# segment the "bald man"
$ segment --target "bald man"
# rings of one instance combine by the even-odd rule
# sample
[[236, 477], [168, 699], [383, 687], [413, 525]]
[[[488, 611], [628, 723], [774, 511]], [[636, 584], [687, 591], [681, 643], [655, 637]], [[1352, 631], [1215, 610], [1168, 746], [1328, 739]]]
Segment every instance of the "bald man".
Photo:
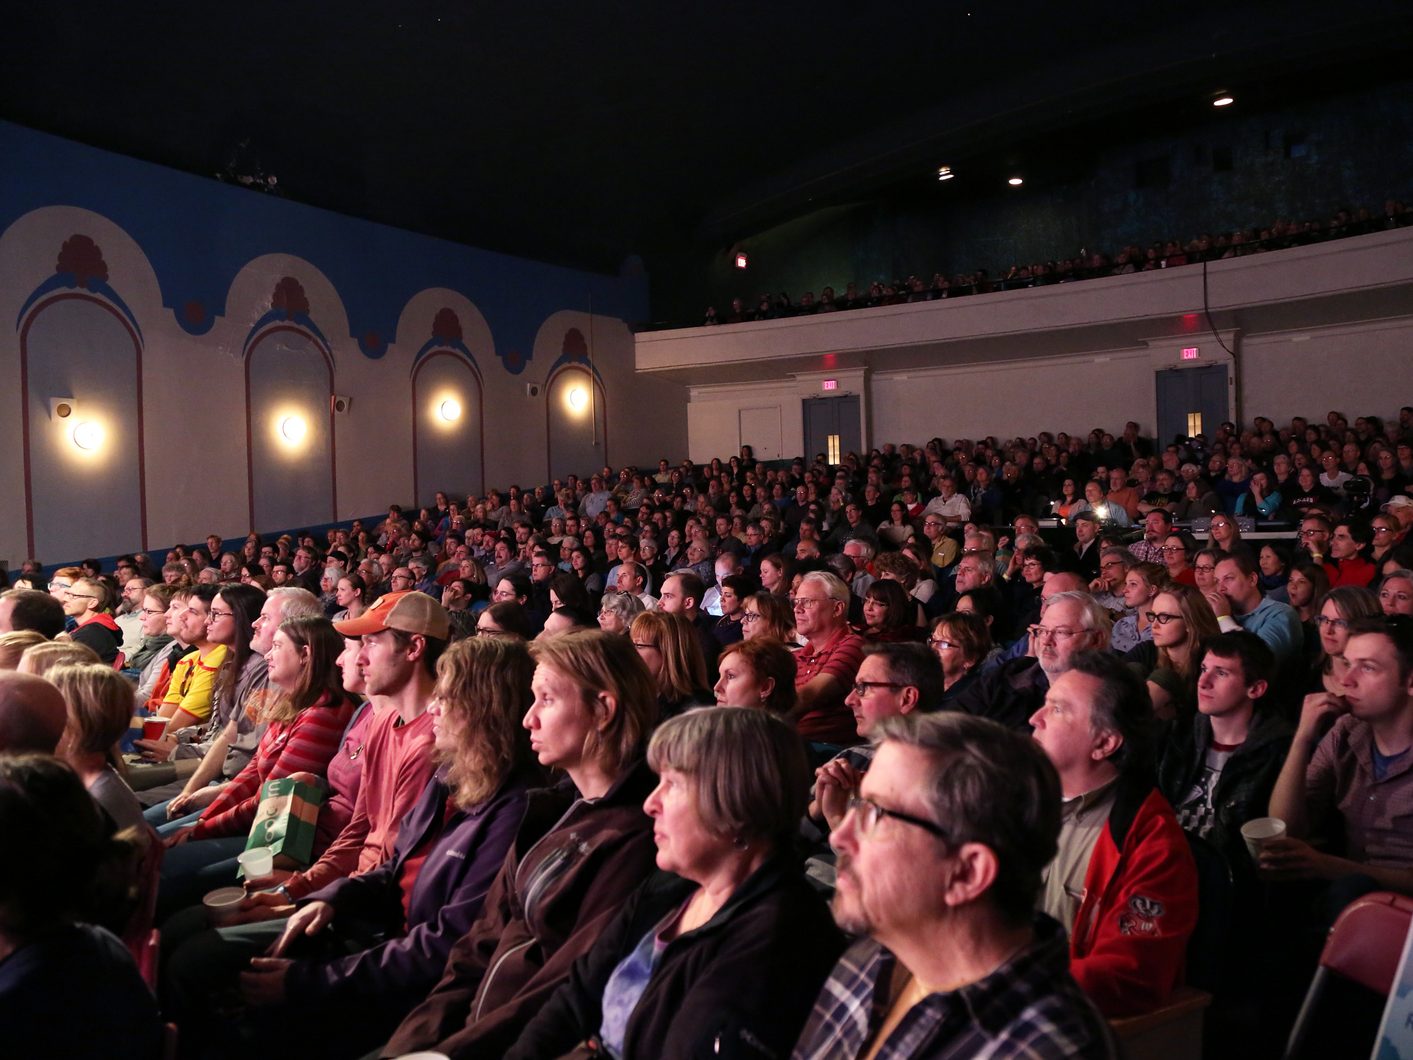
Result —
[[0, 753], [36, 753], [53, 754], [66, 725], [67, 712], [64, 700], [55, 686], [42, 678], [16, 672], [0, 672]]

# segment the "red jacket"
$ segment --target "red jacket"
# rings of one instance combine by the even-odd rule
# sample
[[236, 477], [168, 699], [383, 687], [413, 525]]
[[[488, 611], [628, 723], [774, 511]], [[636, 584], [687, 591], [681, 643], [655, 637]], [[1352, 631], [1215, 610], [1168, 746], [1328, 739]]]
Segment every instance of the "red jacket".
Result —
[[1326, 560], [1323, 565], [1329, 579], [1331, 588], [1343, 586], [1368, 587], [1373, 581], [1377, 573], [1377, 568], [1374, 563], [1360, 556], [1356, 556], [1343, 560]]
[[1095, 844], [1087, 870], [1083, 897], [1071, 934], [1071, 973], [1104, 1015], [1111, 1018], [1143, 1013], [1159, 1007], [1182, 982], [1186, 947], [1198, 919], [1198, 885], [1195, 864], [1182, 829], [1165, 797], [1154, 787], [1134, 810], [1134, 799], [1121, 792], [1106, 827]]

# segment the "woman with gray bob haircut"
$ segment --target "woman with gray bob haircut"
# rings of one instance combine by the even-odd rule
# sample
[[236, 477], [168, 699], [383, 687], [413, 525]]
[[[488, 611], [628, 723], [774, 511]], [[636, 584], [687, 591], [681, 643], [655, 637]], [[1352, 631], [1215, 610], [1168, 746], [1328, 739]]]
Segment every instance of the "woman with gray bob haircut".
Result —
[[647, 760], [661, 780], [643, 806], [653, 819], [659, 871], [639, 891], [506, 1054], [512, 1060], [592, 1053], [613, 1057], [786, 1054], [844, 943], [822, 898], [805, 881], [789, 852], [810, 782], [802, 740], [786, 722], [764, 711], [707, 708], [688, 712], [661, 724], [650, 743]]
[[598, 615], [599, 627], [606, 632], [626, 635], [634, 618], [645, 611], [645, 606], [640, 597], [624, 592], [607, 592], [603, 596]]

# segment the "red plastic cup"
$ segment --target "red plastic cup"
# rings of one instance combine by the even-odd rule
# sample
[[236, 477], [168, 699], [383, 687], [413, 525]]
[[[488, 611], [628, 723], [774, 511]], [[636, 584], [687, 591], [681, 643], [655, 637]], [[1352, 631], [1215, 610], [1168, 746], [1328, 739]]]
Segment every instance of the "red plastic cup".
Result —
[[169, 720], [165, 718], [149, 718], [143, 720], [143, 739], [151, 741], [160, 740], [164, 734]]

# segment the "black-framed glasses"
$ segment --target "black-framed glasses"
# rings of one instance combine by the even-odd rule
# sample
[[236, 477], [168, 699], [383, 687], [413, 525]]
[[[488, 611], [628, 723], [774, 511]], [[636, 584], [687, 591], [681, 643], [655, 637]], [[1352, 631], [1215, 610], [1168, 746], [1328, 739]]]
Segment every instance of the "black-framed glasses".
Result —
[[869, 835], [875, 830], [880, 819], [888, 817], [916, 826], [945, 841], [949, 841], [949, 835], [941, 826], [929, 820], [900, 811], [885, 808], [874, 801], [860, 796], [852, 796], [847, 803], [848, 811], [855, 816], [859, 833], [865, 836]]
[[218, 610], [213, 608], [208, 611], [208, 622], [215, 622], [227, 618], [233, 617], [233, 611], [226, 611]]
[[1316, 616], [1314, 620], [1318, 627], [1323, 627], [1328, 626], [1334, 630], [1348, 630], [1350, 625], [1348, 621], [1341, 617], [1332, 618], [1322, 614]]
[[948, 650], [955, 646], [955, 642], [942, 638], [929, 638], [927, 643], [936, 650]]
[[752, 624], [761, 619], [762, 615], [758, 612], [743, 611], [740, 621], [744, 624]]
[[1182, 620], [1183, 616], [1177, 613], [1167, 613], [1152, 611], [1151, 610], [1144, 613], [1147, 621], [1156, 626], [1164, 626], [1173, 621]]

